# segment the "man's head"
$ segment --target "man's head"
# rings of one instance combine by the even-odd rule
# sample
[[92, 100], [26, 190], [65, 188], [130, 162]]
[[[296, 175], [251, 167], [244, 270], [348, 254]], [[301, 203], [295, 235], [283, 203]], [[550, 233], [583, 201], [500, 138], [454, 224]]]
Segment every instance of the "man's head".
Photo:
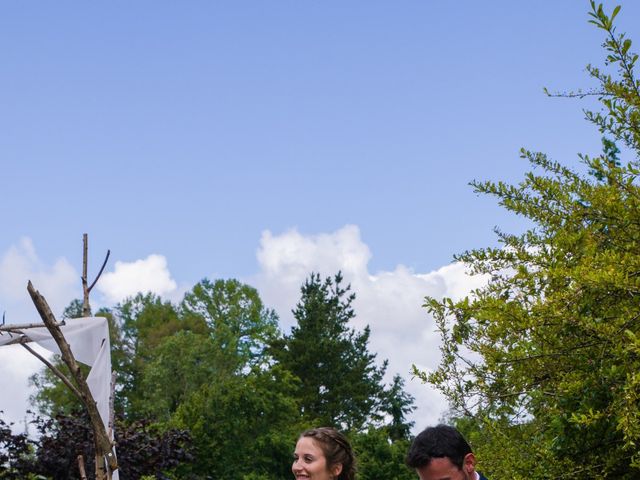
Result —
[[414, 439], [408, 453], [406, 462], [409, 467], [416, 469], [420, 480], [475, 480], [475, 459], [470, 446], [464, 438], [455, 428], [444, 425], [438, 425], [424, 430]]

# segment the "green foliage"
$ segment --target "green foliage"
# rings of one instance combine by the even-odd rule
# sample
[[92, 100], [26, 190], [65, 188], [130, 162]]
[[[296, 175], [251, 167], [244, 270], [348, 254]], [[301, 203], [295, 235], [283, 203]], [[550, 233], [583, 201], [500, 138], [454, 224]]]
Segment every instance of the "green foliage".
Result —
[[[456, 427], [460, 430], [471, 445], [474, 452], [479, 460], [477, 470], [486, 474], [490, 478], [507, 478], [516, 480], [572, 478], [579, 473], [581, 467], [577, 464], [576, 459], [566, 458], [562, 459], [558, 458], [553, 447], [553, 439], [547, 435], [543, 425], [536, 422], [513, 423], [504, 419], [496, 420], [482, 419], [479, 415], [475, 417], [461, 417], [454, 422]], [[592, 472], [593, 477], [600, 478]]]
[[[604, 135], [602, 154], [596, 157], [580, 156], [588, 172], [584, 175], [547, 158], [544, 154], [522, 150], [522, 155], [535, 169], [517, 186], [496, 182], [473, 182], [476, 192], [495, 196], [503, 207], [530, 220], [534, 226], [519, 236], [496, 231], [503, 248], [489, 248], [469, 251], [457, 257], [472, 273], [489, 275], [489, 283], [461, 301], [427, 298], [425, 306], [433, 316], [443, 339], [441, 365], [431, 374], [415, 372], [446, 394], [457, 413], [474, 421], [462, 421], [487, 466], [488, 477], [493, 472], [506, 478], [639, 478], [640, 458], [637, 446], [640, 439], [640, 358], [638, 344], [640, 321], [640, 188], [638, 183], [640, 144], [640, 84], [633, 73], [637, 55], [630, 52], [631, 41], [615, 32], [613, 21], [619, 7], [609, 16], [592, 2], [591, 22], [605, 31], [606, 66], [618, 68], [616, 77], [589, 65], [587, 72], [599, 82], [602, 111], [585, 113]], [[623, 144], [633, 160], [622, 164], [616, 142]]]
[[404, 391], [404, 379], [399, 375], [395, 375], [391, 385], [384, 393], [380, 408], [382, 412], [389, 420], [386, 428], [389, 437], [391, 441], [407, 440], [410, 436], [410, 431], [415, 423], [406, 421], [406, 415], [410, 414], [414, 409], [414, 397]]
[[295, 421], [297, 417], [297, 405], [289, 393], [295, 388], [295, 379], [287, 372], [277, 367], [265, 372], [255, 367], [247, 375], [223, 377], [215, 383], [203, 385], [199, 390], [180, 406], [172, 422], [176, 427], [188, 429], [192, 434], [198, 460], [197, 464], [183, 472], [215, 478], [239, 479], [244, 478], [264, 478], [275, 479], [290, 477], [291, 453], [299, 427]]
[[411, 442], [407, 439], [392, 441], [390, 437], [390, 431], [386, 428], [376, 428], [372, 427], [365, 431], [354, 435], [352, 441], [357, 460], [358, 480], [411, 480], [415, 479], [415, 473], [405, 465], [405, 458]]
[[70, 303], [64, 310], [62, 316], [64, 320], [68, 319], [79, 318], [83, 317], [83, 301], [79, 299], [73, 299]]
[[605, 66], [614, 67], [616, 71], [615, 76], [591, 65], [587, 65], [587, 70], [591, 77], [597, 80], [601, 88], [599, 98], [605, 110], [596, 112], [589, 111], [585, 112], [587, 119], [597, 125], [601, 132], [608, 134], [625, 145], [629, 149], [636, 152], [640, 152], [640, 82], [636, 77], [634, 71], [635, 65], [638, 59], [638, 54], [631, 52], [632, 41], [623, 34], [618, 34], [614, 25], [614, 19], [620, 10], [620, 6], [616, 7], [610, 16], [605, 13], [602, 4], [597, 5], [591, 0], [590, 22], [607, 34], [603, 46], [606, 53]]
[[137, 406], [143, 417], [150, 417], [160, 421], [167, 421], [180, 405], [202, 386], [209, 383], [214, 383], [224, 376], [218, 370], [219, 360], [219, 352], [211, 338], [207, 335], [198, 334], [188, 331], [182, 331], [166, 338], [152, 353], [148, 361], [143, 368], [140, 382], [141, 386], [140, 400]]
[[309, 423], [319, 425], [335, 425], [347, 430], [357, 430], [363, 427], [367, 421], [379, 419], [379, 408], [384, 394], [382, 380], [386, 367], [386, 360], [380, 368], [374, 364], [376, 355], [368, 352], [369, 328], [365, 328], [363, 332], [357, 332], [349, 327], [349, 322], [355, 315], [351, 305], [355, 297], [350, 291], [350, 286], [342, 287], [342, 277], [339, 272], [333, 279], [329, 277], [323, 281], [318, 274], [312, 274], [301, 287], [301, 298], [293, 313], [298, 324], [284, 338], [273, 343], [271, 352], [278, 363], [291, 372], [300, 380], [300, 385], [295, 394], [299, 400], [303, 417]]
[[167, 337], [184, 330], [202, 333], [206, 331], [205, 325], [201, 322], [186, 323], [179, 318], [178, 312], [171, 302], [164, 301], [155, 294], [150, 293], [146, 294], [140, 294], [126, 300], [116, 308], [128, 349], [143, 361], [147, 360], [153, 349]]
[[170, 301], [164, 301], [156, 295], [150, 294], [139, 294], [126, 300], [114, 309], [122, 332], [122, 355], [118, 357], [112, 357], [113, 368], [118, 374], [119, 395], [116, 396], [116, 408], [127, 413], [130, 418], [144, 418], [143, 412], [162, 409], [150, 409], [146, 399], [148, 395], [142, 384], [144, 370], [153, 357], [158, 346], [168, 338], [181, 332], [192, 332], [198, 334], [206, 334], [208, 328], [202, 319], [193, 318], [186, 321], [179, 316], [178, 310]]
[[217, 349], [226, 358], [228, 371], [239, 371], [245, 367], [265, 362], [264, 349], [268, 342], [278, 334], [278, 318], [274, 311], [264, 307], [256, 289], [235, 280], [217, 280], [213, 282], [205, 279], [194, 286], [191, 292], [187, 293], [181, 305], [182, 316], [187, 321], [194, 319], [205, 322]]
[[[404, 417], [413, 410], [413, 398], [403, 391], [403, 381], [398, 375], [387, 389], [381, 380], [387, 364], [377, 368], [374, 355], [368, 351], [369, 329], [357, 333], [348, 326], [354, 314], [351, 304], [355, 296], [342, 286], [341, 275], [322, 281], [314, 274], [302, 287], [301, 299], [294, 313], [299, 323], [288, 337], [282, 338], [274, 311], [265, 308], [256, 290], [235, 280], [200, 281], [177, 306], [152, 294], [138, 294], [112, 309], [99, 312], [110, 319], [113, 369], [117, 372], [116, 412], [123, 412], [127, 422], [119, 426], [115, 434], [133, 451], [121, 454], [123, 461], [136, 453], [127, 469], [143, 473], [162, 470], [164, 478], [196, 479], [221, 478], [244, 480], [277, 480], [291, 476], [291, 453], [300, 431], [319, 424], [351, 428], [364, 459], [361, 464], [363, 478], [405, 478], [404, 453], [411, 425]], [[84, 420], [61, 414], [58, 423], [77, 430], [74, 441], [47, 430], [49, 456], [40, 445], [38, 453], [44, 459], [39, 471], [54, 472], [71, 470], [75, 450], [82, 449], [90, 459], [91, 440], [80, 430]], [[77, 404], [65, 387], [46, 370], [34, 380], [40, 388], [36, 399], [43, 412], [66, 414], [74, 412]], [[131, 446], [138, 433], [162, 439], [176, 438], [174, 432], [184, 432], [193, 450], [179, 449], [168, 464], [162, 462], [162, 442], [141, 451]], [[82, 302], [75, 301], [65, 310], [67, 319], [81, 313]], [[64, 454], [64, 463], [55, 461], [66, 444], [73, 445]], [[178, 466], [174, 460], [184, 458]]]
[[[30, 403], [35, 410], [41, 414], [45, 415], [68, 414], [81, 408], [81, 402], [58, 378], [51, 370], [45, 368], [40, 371], [32, 375], [29, 379], [29, 385], [35, 388], [35, 392], [29, 396]], [[52, 357], [51, 361], [67, 378], [71, 378], [71, 374], [59, 355], [57, 354]], [[89, 367], [80, 364], [81, 370], [87, 375], [89, 371]]]
[[238, 374], [245, 368], [264, 360], [263, 350], [266, 341], [277, 334], [277, 317], [274, 312], [265, 308], [255, 289], [236, 280], [218, 280], [214, 282], [204, 279], [193, 287], [178, 307], [152, 294], [140, 294], [118, 306], [117, 310], [122, 326], [128, 359], [118, 369], [122, 386], [122, 406], [132, 418], [144, 418], [149, 415], [158, 420], [167, 421], [182, 402], [206, 383], [217, 381], [221, 376]]
[[[12, 424], [8, 424], [0, 417], [0, 479], [5, 479], [9, 480], [25, 478], [25, 471], [33, 470], [32, 466], [34, 462], [34, 450], [33, 441], [29, 439], [26, 433], [16, 434], [12, 432]], [[30, 478], [38, 478], [32, 475]], [[4, 413], [0, 410], [0, 414]]]

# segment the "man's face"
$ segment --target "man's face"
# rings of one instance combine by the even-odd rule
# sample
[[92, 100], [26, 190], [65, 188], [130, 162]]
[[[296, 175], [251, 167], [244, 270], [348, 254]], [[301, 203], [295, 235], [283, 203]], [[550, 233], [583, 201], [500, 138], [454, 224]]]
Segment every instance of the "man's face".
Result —
[[470, 471], [467, 462], [463, 465], [463, 469], [459, 469], [447, 456], [442, 458], [432, 458], [428, 465], [416, 469], [420, 480], [475, 480], [475, 471], [472, 465]]

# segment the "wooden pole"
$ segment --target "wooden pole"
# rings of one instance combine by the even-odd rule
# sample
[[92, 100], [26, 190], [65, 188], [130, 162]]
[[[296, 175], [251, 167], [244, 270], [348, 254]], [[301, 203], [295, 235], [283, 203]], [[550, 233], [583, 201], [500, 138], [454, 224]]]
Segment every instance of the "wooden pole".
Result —
[[89, 292], [87, 275], [88, 265], [88, 236], [85, 232], [83, 235], [83, 272], [81, 277], [83, 290], [83, 317], [88, 317], [91, 315], [91, 311], [89, 301]]
[[80, 479], [83, 480], [87, 480], [87, 477], [84, 464], [84, 459], [82, 455], [78, 455], [77, 458], [78, 467], [80, 475]]

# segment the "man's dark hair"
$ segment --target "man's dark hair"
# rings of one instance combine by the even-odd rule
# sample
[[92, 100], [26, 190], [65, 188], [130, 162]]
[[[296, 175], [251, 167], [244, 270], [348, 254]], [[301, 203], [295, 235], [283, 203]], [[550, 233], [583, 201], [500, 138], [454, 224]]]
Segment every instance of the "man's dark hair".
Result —
[[455, 466], [462, 470], [465, 456], [472, 452], [470, 445], [460, 433], [455, 428], [441, 424], [436, 426], [427, 428], [420, 433], [413, 441], [407, 455], [406, 462], [409, 467], [414, 468], [420, 468], [429, 464], [432, 458], [443, 458], [448, 457]]

